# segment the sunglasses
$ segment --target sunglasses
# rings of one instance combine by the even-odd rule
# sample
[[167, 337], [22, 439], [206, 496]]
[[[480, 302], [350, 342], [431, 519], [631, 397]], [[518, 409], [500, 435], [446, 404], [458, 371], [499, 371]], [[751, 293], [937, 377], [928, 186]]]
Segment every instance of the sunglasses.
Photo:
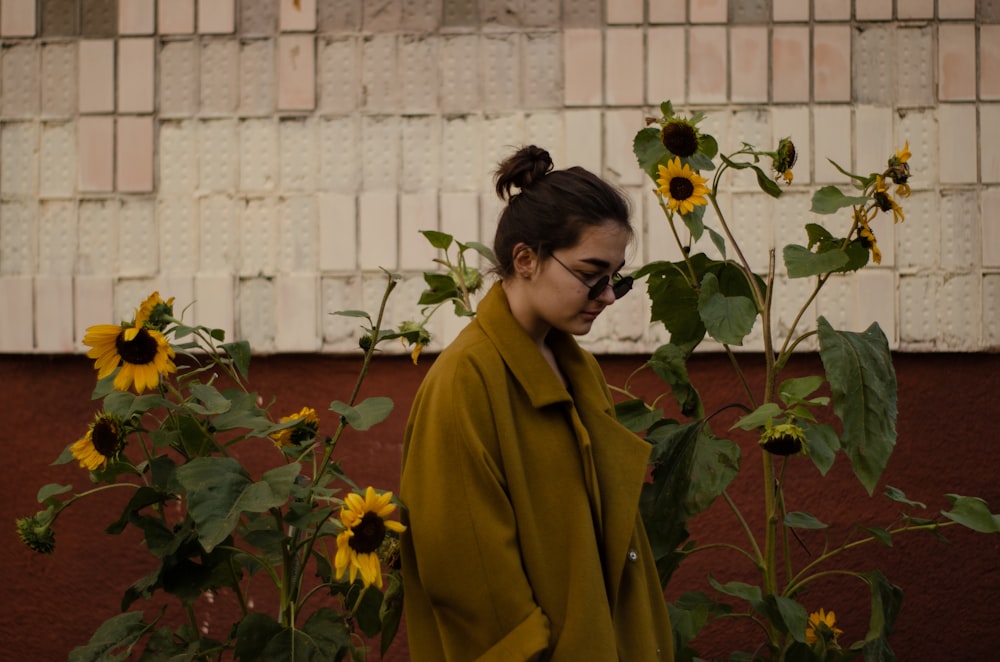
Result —
[[577, 272], [569, 267], [552, 253], [549, 253], [551, 257], [578, 280], [588, 288], [587, 296], [588, 300], [595, 300], [603, 293], [610, 283], [616, 300], [621, 298], [631, 290], [633, 285], [633, 278], [630, 276], [622, 276], [618, 271], [610, 276], [606, 275], [602, 276], [597, 282], [592, 285], [587, 283]]

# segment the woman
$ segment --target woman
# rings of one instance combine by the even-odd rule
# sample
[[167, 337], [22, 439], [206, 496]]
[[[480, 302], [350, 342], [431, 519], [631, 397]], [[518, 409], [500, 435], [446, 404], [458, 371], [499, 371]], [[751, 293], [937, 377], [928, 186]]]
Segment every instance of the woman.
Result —
[[633, 236], [627, 199], [616, 189], [581, 167], [554, 171], [547, 151], [534, 146], [522, 148], [500, 165], [495, 177], [497, 194], [507, 201], [493, 242], [500, 279], [480, 302], [475, 319], [435, 361], [416, 396], [406, 431], [400, 496], [408, 511], [402, 550], [406, 621], [413, 662], [453, 660], [643, 661], [672, 659], [671, 626], [637, 505], [651, 447], [615, 421], [611, 395], [596, 360], [578, 346], [573, 336], [587, 334], [596, 318], [632, 285], [618, 274]]

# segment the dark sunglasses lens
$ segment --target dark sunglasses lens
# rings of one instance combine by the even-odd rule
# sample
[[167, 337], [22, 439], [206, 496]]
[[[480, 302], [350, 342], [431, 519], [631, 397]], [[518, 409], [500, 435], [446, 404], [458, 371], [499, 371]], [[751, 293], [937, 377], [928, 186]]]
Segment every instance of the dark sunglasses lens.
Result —
[[626, 295], [632, 288], [633, 284], [633, 278], [630, 276], [625, 276], [613, 284], [612, 289], [616, 299], [619, 299]]
[[588, 300], [595, 300], [602, 294], [607, 287], [610, 280], [610, 276], [603, 276], [591, 287], [588, 293]]

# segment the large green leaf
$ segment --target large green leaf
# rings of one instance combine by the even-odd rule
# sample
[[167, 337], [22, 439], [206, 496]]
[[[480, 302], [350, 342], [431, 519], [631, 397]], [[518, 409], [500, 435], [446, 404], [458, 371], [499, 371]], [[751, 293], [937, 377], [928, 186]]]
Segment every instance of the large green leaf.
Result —
[[[690, 380], [686, 367], [687, 355], [681, 348], [671, 342], [659, 347], [654, 351], [647, 364], [657, 376], [669, 385], [683, 415], [694, 418], [700, 418], [704, 416], [703, 406], [699, 394]], [[649, 428], [648, 424], [643, 429]]]
[[127, 659], [130, 654], [130, 648], [152, 627], [143, 622], [143, 612], [125, 612], [107, 620], [99, 627], [86, 645], [73, 649], [68, 656], [69, 662], [114, 662]]
[[647, 430], [655, 423], [663, 418], [663, 413], [661, 409], [652, 409], [641, 399], [635, 398], [615, 404], [615, 415], [619, 423], [635, 433], [641, 433]]
[[220, 348], [224, 350], [229, 356], [239, 372], [244, 379], [248, 378], [249, 365], [251, 358], [251, 347], [248, 341], [244, 340], [240, 340], [220, 345]]
[[806, 447], [807, 455], [812, 459], [820, 474], [825, 476], [834, 464], [836, 453], [841, 448], [840, 441], [835, 430], [831, 426], [824, 424], [802, 424], [806, 439]]
[[977, 497], [971, 497], [954, 494], [946, 494], [952, 505], [952, 511], [942, 511], [942, 515], [977, 532], [986, 533], [1000, 533], [1000, 516], [990, 512], [985, 501]]
[[721, 293], [718, 278], [710, 272], [705, 274], [702, 280], [698, 301], [699, 314], [710, 336], [723, 344], [741, 346], [744, 338], [752, 329], [757, 317], [757, 310], [752, 300], [744, 296], [727, 296]]
[[443, 250], [447, 250], [453, 241], [453, 236], [443, 232], [431, 230], [421, 230], [420, 233], [424, 235], [431, 245], [435, 248]]
[[207, 415], [212, 415], [221, 414], [228, 411], [232, 407], [232, 402], [221, 393], [211, 384], [202, 384], [197, 382], [190, 385], [190, 390], [193, 396], [197, 399], [198, 403], [190, 402], [187, 405], [195, 412]]
[[656, 127], [648, 127], [637, 132], [633, 142], [633, 151], [640, 167], [655, 182], [658, 176], [658, 166], [669, 153], [663, 145], [661, 138], [661, 130]]
[[393, 410], [393, 402], [391, 398], [385, 397], [370, 397], [352, 407], [340, 401], [331, 402], [330, 409], [340, 414], [350, 426], [357, 430], [367, 430], [371, 427], [385, 420]]
[[864, 640], [863, 650], [865, 662], [895, 662], [896, 658], [888, 642], [890, 636], [901, 606], [903, 594], [901, 588], [892, 584], [878, 569], [862, 575], [863, 579], [871, 586], [871, 610], [869, 630]]
[[830, 214], [835, 213], [844, 207], [848, 207], [854, 205], [864, 205], [869, 199], [865, 196], [848, 196], [844, 194], [835, 186], [831, 185], [820, 188], [813, 194], [811, 211], [820, 214]]
[[784, 247], [783, 256], [789, 278], [803, 278], [838, 271], [849, 263], [849, 257], [845, 252], [837, 250], [815, 253], [800, 245], [790, 244]]
[[271, 508], [283, 505], [287, 500], [295, 479], [301, 469], [299, 463], [291, 463], [271, 470], [263, 474], [259, 482], [254, 482], [239, 462], [232, 458], [207, 457], [195, 459], [177, 468], [176, 476], [188, 496], [189, 513], [197, 525], [199, 540], [206, 551], [210, 551], [221, 542], [236, 528], [241, 512], [263, 512]]
[[833, 395], [833, 410], [842, 422], [841, 444], [851, 463], [855, 474], [871, 495], [872, 494], [896, 443], [897, 385], [891, 354], [886, 337], [875, 322], [863, 333], [835, 331], [824, 317], [819, 317], [818, 324], [820, 354]]

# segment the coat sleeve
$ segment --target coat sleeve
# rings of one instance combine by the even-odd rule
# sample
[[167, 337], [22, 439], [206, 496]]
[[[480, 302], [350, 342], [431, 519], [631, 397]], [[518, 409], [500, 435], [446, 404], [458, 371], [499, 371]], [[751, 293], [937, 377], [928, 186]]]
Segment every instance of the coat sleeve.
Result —
[[549, 647], [550, 623], [537, 605], [522, 563], [515, 516], [506, 488], [494, 417], [505, 413], [505, 394], [490, 393], [490, 380], [467, 361], [454, 370], [442, 370], [428, 376], [416, 400], [407, 430], [400, 495], [406, 508], [408, 527], [403, 539], [407, 601], [422, 605], [421, 614], [407, 613], [408, 627], [433, 628], [436, 632], [430, 637], [440, 649], [427, 658], [443, 654], [446, 660], [520, 661], [533, 659]]

